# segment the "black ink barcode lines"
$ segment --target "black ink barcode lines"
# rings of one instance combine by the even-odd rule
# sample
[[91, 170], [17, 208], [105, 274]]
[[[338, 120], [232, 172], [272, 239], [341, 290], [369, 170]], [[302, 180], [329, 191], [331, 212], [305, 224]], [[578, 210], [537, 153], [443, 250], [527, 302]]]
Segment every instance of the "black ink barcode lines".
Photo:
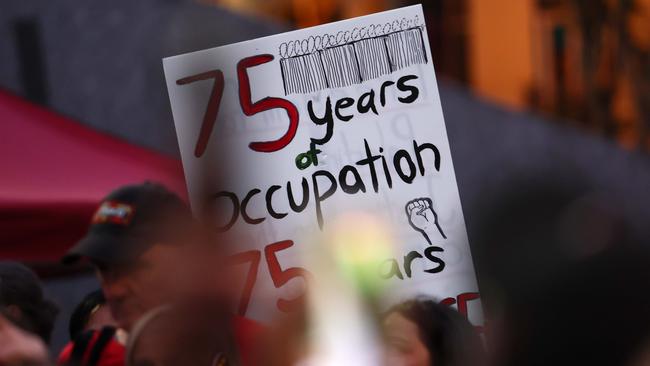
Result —
[[364, 28], [350, 32], [340, 33], [336, 36], [311, 37], [307, 40], [283, 43], [280, 49], [280, 64], [285, 95], [297, 93], [310, 93], [330, 88], [346, 87], [380, 77], [415, 64], [424, 64], [428, 63], [422, 27], [417, 25], [406, 29], [405, 25], [413, 25], [412, 21], [389, 24], [383, 27], [379, 26]]

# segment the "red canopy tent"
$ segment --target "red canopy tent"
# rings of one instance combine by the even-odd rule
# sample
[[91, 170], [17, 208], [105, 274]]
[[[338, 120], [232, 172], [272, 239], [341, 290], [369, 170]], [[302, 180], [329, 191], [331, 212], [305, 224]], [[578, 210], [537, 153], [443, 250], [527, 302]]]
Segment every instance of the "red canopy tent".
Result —
[[84, 235], [93, 212], [102, 197], [118, 186], [150, 180], [161, 183], [186, 198], [186, 190], [180, 161], [100, 133], [71, 120], [29, 103], [0, 90], [0, 234], [0, 259], [9, 259], [35, 263], [56, 263], [70, 246]]

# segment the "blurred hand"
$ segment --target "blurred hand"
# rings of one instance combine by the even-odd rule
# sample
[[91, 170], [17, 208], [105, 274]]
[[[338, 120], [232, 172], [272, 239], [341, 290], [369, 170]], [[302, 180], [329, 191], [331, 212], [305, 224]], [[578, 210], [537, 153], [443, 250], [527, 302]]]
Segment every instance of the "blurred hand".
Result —
[[45, 366], [50, 364], [47, 349], [44, 343], [36, 336], [22, 330], [17, 327], [3, 316], [0, 314], [0, 365], [5, 366]]

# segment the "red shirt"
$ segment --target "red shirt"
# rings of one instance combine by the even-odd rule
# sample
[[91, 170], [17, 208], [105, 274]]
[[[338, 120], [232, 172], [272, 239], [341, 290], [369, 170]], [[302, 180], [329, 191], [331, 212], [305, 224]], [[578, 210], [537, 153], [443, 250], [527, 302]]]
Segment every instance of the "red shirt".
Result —
[[[238, 316], [233, 317], [233, 327], [235, 334], [235, 340], [238, 348], [242, 366], [253, 365], [253, 357], [257, 344], [257, 339], [264, 329], [260, 324], [252, 320]], [[101, 352], [97, 366], [125, 366], [126, 348], [113, 337], [107, 344]], [[95, 346], [99, 337], [100, 331], [95, 331], [92, 336], [84, 352], [82, 360], [82, 366], [89, 362], [92, 350]], [[69, 342], [63, 349], [58, 358], [57, 365], [63, 366], [70, 360], [74, 346], [74, 342]]]
[[[100, 352], [99, 361], [95, 366], [125, 366], [125, 357], [126, 351], [125, 347], [121, 344], [113, 337]], [[97, 345], [97, 341], [101, 332], [102, 331], [95, 331], [92, 336], [85, 349], [81, 364], [84, 365], [89, 362], [93, 348]], [[60, 354], [57, 361], [57, 365], [65, 365], [71, 358], [74, 346], [74, 342], [69, 342], [63, 349]]]

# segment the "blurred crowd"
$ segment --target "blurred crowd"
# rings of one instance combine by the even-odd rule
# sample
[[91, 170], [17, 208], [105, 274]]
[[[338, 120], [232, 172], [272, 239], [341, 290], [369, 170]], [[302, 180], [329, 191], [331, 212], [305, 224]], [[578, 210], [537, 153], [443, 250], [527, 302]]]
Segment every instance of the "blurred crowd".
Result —
[[[109, 194], [97, 208], [86, 236], [71, 249], [62, 261], [66, 263], [86, 262], [94, 267], [101, 288], [88, 294], [78, 305], [69, 320], [70, 342], [57, 354], [50, 354], [47, 347], [58, 308], [45, 297], [38, 277], [26, 266], [13, 262], [0, 262], [0, 365], [207, 365], [322, 365], [312, 356], [314, 344], [310, 342], [315, 331], [307, 304], [302, 304], [289, 314], [264, 325], [234, 314], [231, 309], [234, 275], [229, 269], [226, 243], [215, 244], [214, 234], [194, 219], [188, 206], [178, 196], [156, 183], [122, 187]], [[474, 327], [454, 308], [427, 297], [417, 297], [374, 312], [367, 327], [376, 332], [378, 349], [356, 349], [356, 353], [377, 352], [381, 365], [442, 366], [489, 365], [650, 365], [650, 283], [647, 271], [650, 259], [646, 250], [625, 238], [625, 229], [606, 229], [602, 227], [618, 227], [613, 218], [590, 205], [578, 204], [572, 193], [530, 188], [492, 211], [489, 219], [485, 219], [475, 239], [479, 243], [499, 241], [536, 243], [543, 248], [584, 240], [605, 244], [563, 267], [550, 269], [544, 279], [530, 279], [523, 296], [509, 297], [507, 288], [496, 286], [478, 271], [486, 317], [484, 327]], [[340, 336], [353, 331], [354, 323], [335, 323]], [[537, 210], [520, 209], [535, 203]]]

